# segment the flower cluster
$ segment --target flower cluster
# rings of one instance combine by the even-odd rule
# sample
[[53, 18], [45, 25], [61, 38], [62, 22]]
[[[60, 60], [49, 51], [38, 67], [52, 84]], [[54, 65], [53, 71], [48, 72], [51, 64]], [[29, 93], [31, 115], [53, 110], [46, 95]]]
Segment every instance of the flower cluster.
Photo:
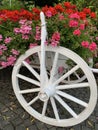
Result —
[[14, 64], [18, 57], [28, 49], [34, 47], [38, 45], [40, 45], [41, 41], [41, 37], [40, 39], [41, 33], [40, 12], [43, 11], [46, 17], [48, 36], [48, 38], [45, 44], [50, 45], [54, 47], [59, 45], [70, 49], [74, 51], [80, 55], [80, 56], [86, 60], [89, 57], [98, 57], [97, 53], [98, 43], [98, 31], [95, 25], [97, 18], [96, 13], [92, 12], [90, 8], [83, 8], [83, 10], [79, 11], [76, 6], [77, 5], [74, 5], [69, 2], [64, 2], [61, 4], [57, 4], [53, 7], [50, 7], [46, 6], [41, 8], [36, 8], [34, 7], [31, 12], [24, 9], [10, 11], [12, 10], [0, 10], [0, 60], [0, 66], [6, 67]]

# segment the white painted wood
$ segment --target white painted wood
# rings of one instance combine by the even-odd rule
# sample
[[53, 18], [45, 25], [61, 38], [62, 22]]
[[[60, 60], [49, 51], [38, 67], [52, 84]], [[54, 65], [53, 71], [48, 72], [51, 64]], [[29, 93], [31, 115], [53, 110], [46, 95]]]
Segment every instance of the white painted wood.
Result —
[[38, 100], [39, 97], [37, 96], [33, 99], [28, 103], [27, 102], [27, 106], [30, 106], [31, 105]]
[[72, 101], [85, 107], [89, 106], [88, 105], [87, 103], [75, 97], [61, 91], [56, 91], [56, 95], [57, 94], [68, 99]]
[[37, 81], [27, 77], [20, 74], [15, 75], [19, 78], [31, 83], [35, 85], [40, 86], [40, 83]]
[[78, 88], [89, 87], [89, 83], [87, 82], [82, 83], [70, 84], [66, 85], [68, 84], [64, 85], [59, 85], [55, 88], [58, 89], [62, 90], [65, 89], [71, 89]]
[[78, 116], [66, 103], [59, 97], [61, 96], [55, 95], [54, 96], [59, 103], [71, 114], [74, 118], [78, 118]]
[[53, 109], [55, 116], [56, 120], [60, 120], [59, 113], [58, 115], [58, 111], [54, 98], [52, 97], [50, 97], [50, 99]]
[[44, 103], [42, 111], [42, 116], [44, 117], [46, 112], [48, 101], [44, 102]]
[[53, 64], [50, 75], [50, 83], [51, 83], [53, 79], [57, 69], [57, 65], [58, 59], [59, 54], [57, 53], [55, 53], [54, 60], [53, 59]]
[[34, 88], [32, 89], [20, 90], [19, 93], [21, 94], [25, 94], [29, 93], [38, 92], [40, 91], [40, 88]]
[[38, 80], [40, 80], [40, 75], [30, 66], [27, 62], [23, 61], [22, 63], [26, 66], [24, 67], [28, 67], [27, 68]]

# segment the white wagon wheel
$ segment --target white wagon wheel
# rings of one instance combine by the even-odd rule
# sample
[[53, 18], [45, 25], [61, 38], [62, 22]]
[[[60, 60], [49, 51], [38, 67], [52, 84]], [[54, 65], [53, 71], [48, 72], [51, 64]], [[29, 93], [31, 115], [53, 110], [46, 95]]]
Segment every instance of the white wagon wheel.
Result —
[[[17, 98], [20, 103], [28, 113], [36, 118], [41, 121], [48, 124], [56, 126], [64, 127], [72, 126], [77, 124], [85, 120], [93, 111], [96, 104], [97, 98], [97, 88], [95, 80], [93, 75], [91, 71], [85, 62], [76, 54], [70, 50], [67, 49], [62, 47], [54, 47], [54, 48], [50, 46], [45, 47], [45, 53], [49, 52], [50, 53], [54, 53], [54, 60], [51, 66], [51, 70], [50, 71], [48, 70], [49, 75], [47, 77], [47, 72], [46, 74], [43, 78], [44, 83], [42, 87], [41, 84], [40, 71], [39, 69], [37, 70], [32, 67], [31, 63], [27, 63], [25, 60], [28, 58], [34, 60], [34, 56], [38, 57], [38, 61], [40, 67], [40, 55], [41, 47], [39, 46], [29, 50], [23, 55], [19, 58], [15, 65], [13, 69], [12, 76], [12, 80], [13, 88]], [[73, 62], [75, 63], [75, 66], [71, 68], [65, 73], [60, 77], [57, 76], [57, 72], [56, 67], [58, 63], [58, 60], [60, 55], [62, 55], [68, 58]], [[86, 77], [85, 81], [83, 81], [79, 83], [75, 83], [75, 82], [70, 84], [64, 83], [61, 82], [73, 73], [79, 69], [81, 69]], [[28, 70], [28, 73], [21, 70], [25, 68]], [[46, 69], [47, 67], [47, 62], [46, 64]], [[30, 71], [30, 76], [29, 74]]]

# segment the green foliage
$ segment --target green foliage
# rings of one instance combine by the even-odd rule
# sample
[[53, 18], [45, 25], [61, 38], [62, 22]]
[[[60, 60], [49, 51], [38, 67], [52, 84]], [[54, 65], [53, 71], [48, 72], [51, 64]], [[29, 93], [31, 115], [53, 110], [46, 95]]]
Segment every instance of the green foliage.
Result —
[[30, 1], [25, 0], [24, 3], [25, 8], [29, 10], [32, 10], [33, 7], [35, 7], [35, 1], [28, 0]]
[[2, 0], [1, 2], [0, 0], [1, 5], [0, 3], [0, 9], [8, 9], [13, 10], [17, 9], [18, 10], [25, 7], [24, 6], [24, 5], [22, 1], [16, 0]]

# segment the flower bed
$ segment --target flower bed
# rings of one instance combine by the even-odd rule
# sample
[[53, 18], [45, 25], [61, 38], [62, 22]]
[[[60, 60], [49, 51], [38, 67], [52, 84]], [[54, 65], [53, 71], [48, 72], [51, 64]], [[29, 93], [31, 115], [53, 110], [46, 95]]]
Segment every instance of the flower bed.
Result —
[[40, 11], [42, 11], [45, 13], [47, 25], [48, 37], [47, 41], [45, 43], [54, 47], [59, 45], [65, 47], [69, 48], [77, 53], [84, 59], [85, 59], [87, 63], [89, 57], [93, 57], [95, 62], [98, 61], [97, 51], [98, 45], [98, 31], [95, 25], [97, 18], [96, 14], [93, 12], [88, 8], [84, 8], [83, 10], [79, 11], [78, 11], [77, 7], [69, 2], [65, 2], [61, 4], [57, 4], [53, 7], [50, 7], [46, 6], [40, 9], [41, 8], [34, 8], [30, 11], [23, 9], [10, 11], [12, 10], [0, 10], [0, 60], [1, 58], [0, 65], [2, 67], [13, 66], [18, 57], [28, 49], [38, 45], [40, 45], [40, 36], [41, 32], [40, 19]]

